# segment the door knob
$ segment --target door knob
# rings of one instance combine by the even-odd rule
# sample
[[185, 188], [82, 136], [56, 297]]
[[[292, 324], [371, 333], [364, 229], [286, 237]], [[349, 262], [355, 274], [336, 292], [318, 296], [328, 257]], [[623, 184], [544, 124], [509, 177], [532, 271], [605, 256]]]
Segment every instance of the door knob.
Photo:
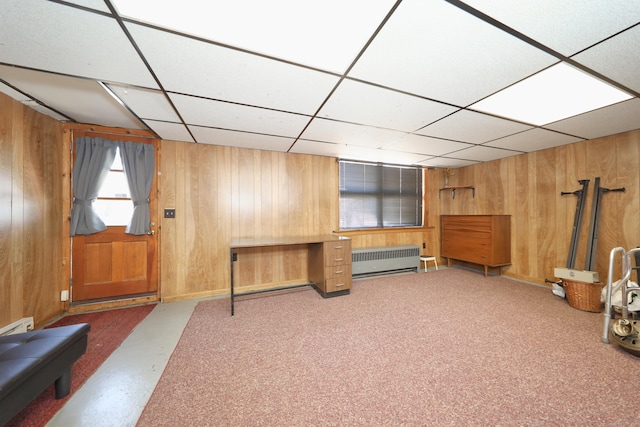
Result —
[[155, 230], [151, 230], [146, 233], [149, 235], [155, 235]]

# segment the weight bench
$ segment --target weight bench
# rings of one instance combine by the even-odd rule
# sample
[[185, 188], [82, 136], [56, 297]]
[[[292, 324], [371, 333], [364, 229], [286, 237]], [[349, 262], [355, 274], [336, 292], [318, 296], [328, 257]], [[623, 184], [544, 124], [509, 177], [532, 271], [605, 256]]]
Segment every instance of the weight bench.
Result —
[[71, 382], [71, 366], [86, 352], [88, 335], [90, 324], [80, 324], [39, 330], [0, 337], [0, 426], [4, 425], [16, 415], [54, 382], [56, 399], [61, 399], [69, 394]]

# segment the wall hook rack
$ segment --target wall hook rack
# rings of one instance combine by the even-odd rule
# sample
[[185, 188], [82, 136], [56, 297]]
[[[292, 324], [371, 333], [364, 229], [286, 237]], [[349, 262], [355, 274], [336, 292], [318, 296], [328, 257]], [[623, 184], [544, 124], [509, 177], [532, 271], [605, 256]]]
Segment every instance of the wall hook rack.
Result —
[[456, 190], [461, 189], [470, 189], [472, 192], [472, 197], [475, 198], [475, 187], [471, 186], [446, 186], [439, 189], [439, 198], [440, 196], [440, 192], [444, 190], [449, 190], [451, 191], [452, 199], [455, 199]]

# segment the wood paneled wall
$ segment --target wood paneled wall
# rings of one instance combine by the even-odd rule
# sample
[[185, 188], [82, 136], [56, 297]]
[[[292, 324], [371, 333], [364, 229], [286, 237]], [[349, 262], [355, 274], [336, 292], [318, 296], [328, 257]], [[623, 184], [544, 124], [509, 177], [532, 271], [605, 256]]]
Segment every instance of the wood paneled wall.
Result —
[[[577, 200], [575, 195], [560, 196], [560, 192], [572, 192], [581, 188], [577, 180], [590, 179], [575, 268], [584, 269], [588, 232], [596, 176], [601, 178], [601, 186], [610, 189], [624, 187], [626, 191], [605, 193], [601, 200], [595, 269], [602, 281], [606, 281], [610, 250], [619, 246], [629, 249], [640, 245], [640, 130], [545, 150], [458, 169], [449, 181], [449, 185], [473, 185], [476, 189], [475, 199], [468, 191], [457, 192], [454, 200], [448, 191], [442, 191], [438, 200], [438, 193], [443, 184], [442, 170], [431, 170], [429, 193], [431, 201], [430, 222], [437, 225], [440, 214], [508, 214], [512, 216], [512, 266], [503, 270], [506, 275], [544, 284], [544, 278], [553, 279], [553, 268], [566, 266]], [[614, 271], [616, 278], [620, 270], [619, 262]], [[441, 235], [437, 229], [436, 240]]]
[[23, 317], [33, 317], [37, 326], [61, 314], [64, 309], [64, 303], [60, 302], [60, 291], [69, 287], [64, 283], [65, 269], [69, 268], [68, 209], [64, 202], [64, 195], [69, 193], [69, 147], [64, 141], [62, 124], [33, 110], [0, 93], [0, 327]]
[[[329, 234], [338, 229], [338, 166], [335, 158], [206, 145], [163, 141], [161, 171], [161, 208], [176, 208], [176, 219], [162, 219], [161, 279], [162, 297], [165, 301], [204, 295], [228, 294], [230, 285], [229, 243], [231, 239]], [[235, 267], [237, 282], [242, 289], [253, 289], [271, 286], [275, 283], [292, 283], [307, 279], [307, 255], [304, 247], [269, 249], [245, 249], [240, 252]], [[354, 246], [405, 243], [408, 235], [418, 235], [411, 240], [423, 240], [419, 233], [391, 233], [386, 237], [382, 235], [354, 235]]]
[[[161, 219], [161, 296], [166, 301], [209, 295], [223, 295], [229, 292], [229, 241], [233, 238], [283, 236], [331, 233], [338, 228], [338, 167], [334, 158], [165, 141], [161, 141], [160, 209], [176, 208], [176, 219]], [[428, 243], [427, 252], [439, 254], [439, 215], [444, 214], [508, 214], [512, 216], [512, 265], [503, 271], [510, 276], [540, 283], [553, 276], [553, 268], [565, 266], [576, 203], [576, 196], [560, 196], [561, 191], [577, 191], [580, 179], [591, 179], [591, 190], [596, 176], [600, 177], [603, 188], [625, 187], [626, 192], [603, 194], [596, 262], [601, 278], [606, 280], [609, 250], [618, 246], [630, 248], [640, 245], [640, 130], [617, 135], [457, 169], [448, 185], [473, 185], [476, 189], [475, 199], [469, 191], [458, 191], [454, 200], [448, 191], [438, 191], [444, 185], [441, 169], [428, 171], [427, 197], [429, 204], [427, 223], [433, 228], [411, 231], [349, 233], [355, 247]], [[63, 313], [66, 305], [60, 302], [60, 291], [68, 288], [70, 253], [68, 231], [70, 184], [70, 149], [61, 124], [0, 94], [0, 326], [26, 316], [33, 316], [39, 325]], [[251, 288], [306, 278], [306, 250], [294, 247], [288, 250], [258, 250], [242, 252], [235, 266], [242, 287]], [[592, 194], [589, 190], [576, 267], [584, 264]]]
[[[161, 208], [176, 208], [176, 219], [161, 219], [161, 277], [162, 297], [164, 301], [208, 295], [228, 294], [230, 286], [229, 244], [231, 239], [329, 234], [338, 229], [339, 220], [338, 165], [335, 158], [196, 144], [163, 141], [161, 171]], [[236, 280], [241, 290], [256, 289], [279, 283], [292, 283], [307, 279], [307, 255], [304, 247], [269, 249], [245, 249], [239, 252], [235, 268]], [[352, 235], [354, 247], [415, 243], [423, 242], [423, 230], [414, 232]]]

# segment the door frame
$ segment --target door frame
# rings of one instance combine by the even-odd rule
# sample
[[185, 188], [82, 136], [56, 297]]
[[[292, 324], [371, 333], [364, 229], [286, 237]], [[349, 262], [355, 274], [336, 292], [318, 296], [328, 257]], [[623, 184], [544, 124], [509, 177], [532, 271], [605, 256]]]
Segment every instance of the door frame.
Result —
[[73, 185], [72, 178], [75, 150], [75, 138], [81, 136], [100, 137], [110, 139], [154, 144], [155, 158], [156, 201], [156, 217], [158, 218], [156, 230], [156, 271], [157, 289], [155, 295], [150, 295], [138, 297], [127, 297], [107, 301], [72, 304], [67, 300], [64, 304], [65, 313], [78, 313], [95, 310], [136, 305], [152, 302], [161, 301], [161, 276], [160, 272], [161, 246], [161, 229], [159, 222], [160, 181], [161, 177], [160, 168], [161, 161], [160, 140], [153, 132], [145, 130], [134, 130], [82, 124], [64, 124], [64, 135], [69, 145], [68, 178], [68, 191], [64, 196], [64, 205], [69, 207], [65, 213], [65, 228], [67, 237], [64, 249], [66, 264], [64, 271], [64, 281], [68, 295], [71, 295], [73, 238], [70, 234], [71, 211], [73, 203]]

